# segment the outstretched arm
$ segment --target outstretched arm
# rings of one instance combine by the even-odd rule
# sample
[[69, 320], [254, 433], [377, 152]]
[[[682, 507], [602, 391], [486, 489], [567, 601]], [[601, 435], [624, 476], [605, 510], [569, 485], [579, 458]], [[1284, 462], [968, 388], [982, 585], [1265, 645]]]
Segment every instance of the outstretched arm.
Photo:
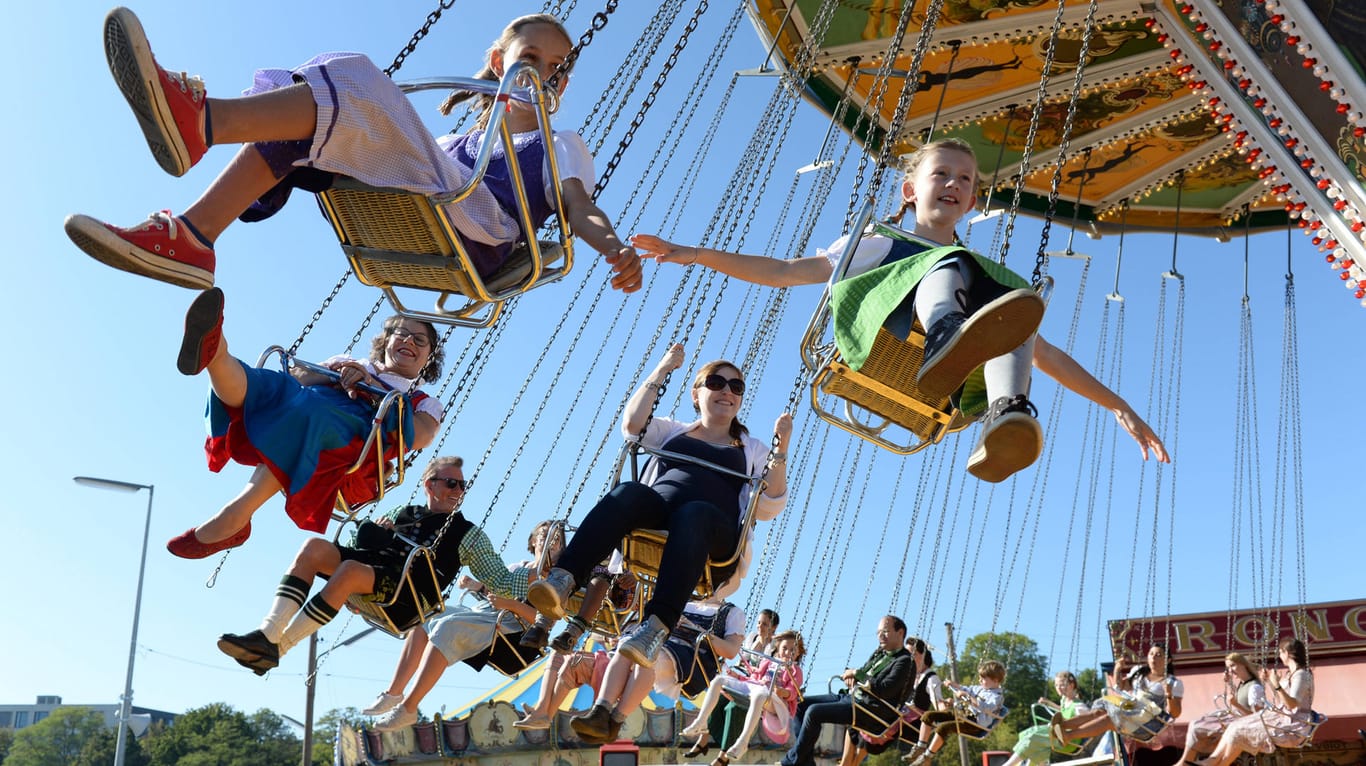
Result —
[[659, 395], [659, 386], [670, 373], [680, 367], [684, 358], [684, 349], [682, 344], [675, 343], [671, 345], [655, 369], [637, 389], [629, 400], [623, 414], [623, 428], [631, 437], [637, 434], [643, 429]]
[[566, 215], [572, 231], [605, 257], [614, 273], [611, 283], [613, 288], [629, 293], [639, 290], [642, 283], [642, 271], [640, 259], [634, 248], [624, 243], [618, 236], [607, 215], [596, 205], [580, 180], [576, 178], [568, 178], [561, 183]]
[[675, 244], [651, 234], [636, 234], [631, 237], [632, 244], [644, 252], [644, 257], [665, 263], [698, 264], [751, 283], [774, 287], [784, 287], [808, 284], [820, 284], [829, 279], [832, 268], [827, 258], [816, 256], [785, 260]]
[[1154, 458], [1160, 462], [1169, 463], [1170, 459], [1161, 440], [1124, 399], [1100, 382], [1065, 352], [1046, 341], [1042, 336], [1037, 336], [1034, 348], [1034, 366], [1070, 390], [1113, 412], [1117, 421], [1138, 444], [1145, 460], [1151, 451]]

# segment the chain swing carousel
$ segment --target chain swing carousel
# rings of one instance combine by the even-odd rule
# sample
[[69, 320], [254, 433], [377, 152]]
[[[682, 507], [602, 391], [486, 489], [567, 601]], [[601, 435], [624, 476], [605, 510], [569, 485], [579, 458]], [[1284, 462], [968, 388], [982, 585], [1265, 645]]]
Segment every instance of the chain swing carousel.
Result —
[[[1067, 67], [1067, 35], [1048, 45], [1047, 23], [1057, 9], [1017, 3], [976, 20], [959, 18], [965, 11], [948, 2], [917, 63], [904, 46], [866, 35], [895, 29], [900, 15], [892, 3], [887, 10], [852, 11], [835, 3], [799, 3], [789, 7], [754, 1], [741, 5], [714, 44], [723, 54], [746, 11], [756, 21], [763, 38], [786, 63], [731, 182], [739, 191], [719, 204], [707, 229], [717, 246], [738, 247], [750, 233], [760, 197], [775, 196], [767, 187], [803, 96], [829, 108], [829, 125], [843, 127], [849, 135], [828, 134], [809, 173], [793, 176], [777, 227], [767, 241], [770, 254], [803, 253], [825, 202], [838, 186], [851, 152], [861, 155], [850, 199], [878, 195], [877, 173], [866, 185], [863, 172], [870, 159], [885, 171], [888, 153], [903, 153], [930, 136], [959, 135], [978, 145], [978, 157], [997, 166], [983, 168], [983, 176], [999, 179], [992, 195], [1010, 196], [1010, 215], [998, 217], [1005, 227], [1017, 211], [1074, 218], [1080, 230], [1110, 235], [1147, 228], [1220, 237], [1237, 225], [1280, 230], [1288, 221], [1310, 233], [1356, 291], [1362, 275], [1356, 265], [1361, 247], [1360, 130], [1361, 116], [1351, 100], [1361, 83], [1340, 84], [1342, 70], [1329, 53], [1304, 70], [1331, 86], [1302, 94], [1346, 104], [1346, 110], [1331, 109], [1349, 137], [1343, 152], [1322, 154], [1325, 128], [1310, 136], [1295, 103], [1266, 97], [1246, 75], [1252, 58], [1220, 57], [1220, 51], [1240, 49], [1225, 36], [1241, 34], [1233, 25], [1224, 33], [1194, 6], [1148, 8], [1101, 3], [1092, 53], [1081, 50], [1087, 76], [1099, 78], [1074, 91]], [[745, 288], [737, 299], [724, 295], [726, 280], [688, 271], [682, 279], [661, 270], [666, 281], [655, 278], [637, 306], [622, 309], [634, 319], [604, 331], [588, 320], [603, 293], [585, 294], [584, 286], [602, 281], [586, 277], [571, 297], [569, 321], [541, 335], [545, 350], [528, 370], [508, 412], [533, 413], [515, 450], [499, 440], [512, 417], [501, 423], [474, 473], [488, 465], [506, 466], [483, 521], [489, 521], [503, 489], [513, 483], [527, 493], [510, 524], [504, 548], [535, 494], [553, 485], [561, 491], [558, 505], [571, 518], [590, 483], [611, 481], [604, 473], [612, 428], [598, 427], [603, 438], [582, 440], [570, 476], [558, 476], [546, 461], [536, 461], [530, 478], [516, 461], [537, 437], [533, 453], [575, 450], [573, 443], [561, 447], [562, 430], [538, 433], [535, 423], [560, 417], [589, 417], [600, 425], [614, 421], [621, 411], [611, 412], [615, 392], [627, 390], [662, 343], [682, 338], [704, 359], [709, 351], [743, 358], [750, 380], [788, 380], [792, 335], [781, 333], [788, 295]], [[803, 453], [790, 481], [801, 497], [840, 498], [834, 526], [853, 525], [873, 475], [895, 464], [898, 472], [891, 509], [905, 471], [921, 471], [914, 508], [957, 491], [959, 504], [977, 503], [978, 487], [933, 487], [931, 477], [955, 458], [950, 450], [929, 453], [913, 467], [857, 440], [830, 445], [852, 469], [831, 490], [823, 464], [829, 430], [801, 412], [797, 430]], [[651, 200], [656, 188], [647, 181], [679, 156], [658, 153], [644, 167], [619, 219], [626, 230], [663, 207], [661, 231], [679, 224], [691, 189], [704, 176], [702, 159], [724, 123], [724, 103], [700, 139], [692, 124], [703, 96], [730, 95], [754, 84], [732, 77], [728, 88], [716, 79], [716, 55], [698, 72], [675, 109], [676, 131], [659, 148], [676, 147], [685, 133], [700, 146], [670, 202]], [[641, 36], [657, 44], [629, 50], [605, 102], [591, 114], [585, 136], [598, 132], [596, 149], [601, 149], [646, 71], [660, 63], [649, 58], [660, 41], [676, 40], [672, 63], [689, 38], [673, 21], [691, 16], [693, 29], [708, 3], [664, 3]], [[515, 299], [503, 304], [502, 316], [487, 329], [471, 335], [459, 369], [443, 387], [453, 424], [467, 403], [488, 390], [478, 385], [509, 324], [516, 332]], [[552, 397], [561, 371], [585, 344], [624, 352], [605, 355], [599, 368], [606, 397], [567, 404]], [[762, 536], [755, 579], [776, 580], [773, 560], [796, 552], [801, 541], [799, 518], [821, 519], [822, 509], [804, 507]], [[1306, 21], [1276, 5], [1275, 26], [1298, 47], [1293, 55], [1314, 58], [1312, 45], [1300, 53]], [[1063, 75], [1056, 84], [1029, 68], [1041, 50], [1054, 58]], [[1083, 4], [1063, 3], [1060, 8], [1070, 34], [1083, 27]], [[990, 42], [998, 40], [1035, 55], [990, 59]], [[897, 70], [916, 72], [916, 98], [903, 100]], [[631, 125], [638, 126], [667, 79], [665, 69]], [[812, 581], [826, 583], [837, 566], [832, 556], [813, 569]], [[1070, 145], [1088, 149], [1069, 153], [1061, 114], [1077, 113]], [[787, 401], [796, 405], [809, 382], [799, 371]], [[1126, 111], [1101, 109], [1122, 84]], [[801, 37], [813, 29], [806, 15], [827, 25], [819, 41]], [[729, 330], [720, 341], [711, 333], [722, 310]], [[886, 95], [871, 99], [878, 71], [884, 72]], [[812, 605], [809, 624], [823, 621], [831, 610]], [[523, 400], [523, 395], [538, 387], [546, 393], [538, 404]], [[749, 597], [750, 607], [773, 595], [757, 587]], [[623, 140], [613, 157], [612, 170], [631, 144]], [[1011, 239], [1008, 228], [996, 234], [1003, 252]], [[1162, 138], [1167, 153], [1142, 154]], [[906, 523], [889, 512], [883, 528]], [[797, 598], [797, 593], [778, 592], [779, 603]], [[1257, 101], [1276, 103], [1278, 108], [1264, 113]], [[935, 611], [929, 603], [920, 608], [925, 620]], [[389, 296], [394, 307], [407, 312], [407, 305]], [[545, 271], [554, 256], [529, 271]], [[1126, 59], [1137, 48], [1143, 63]], [[1019, 76], [1014, 92], [1002, 85]], [[589, 310], [573, 310], [582, 296]], [[1040, 100], [1029, 95], [1036, 87], [1046, 95]], [[901, 103], [906, 107], [901, 121], [894, 119]], [[641, 360], [632, 372], [625, 358]], [[1216, 177], [1224, 180], [1208, 187], [1200, 184]], [[778, 347], [778, 369], [769, 374]], [[669, 306], [655, 316], [647, 308]], [[836, 587], [818, 589], [833, 598]], [[648, 339], [652, 315], [659, 319]], [[677, 281], [672, 297], [664, 286]], [[1336, 163], [1352, 171], [1338, 175]], [[848, 553], [851, 535], [840, 543]], [[858, 55], [864, 66], [847, 63]], [[810, 159], [811, 145], [799, 151]], [[988, 521], [967, 521], [966, 528]]]

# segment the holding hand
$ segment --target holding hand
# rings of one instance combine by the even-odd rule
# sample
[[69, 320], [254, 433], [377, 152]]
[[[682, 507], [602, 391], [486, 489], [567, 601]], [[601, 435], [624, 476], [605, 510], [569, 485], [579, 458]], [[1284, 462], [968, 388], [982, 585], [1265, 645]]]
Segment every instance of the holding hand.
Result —
[[461, 575], [457, 581], [457, 587], [463, 590], [475, 593], [479, 592], [482, 587], [482, 583], [467, 575]]
[[638, 291], [642, 285], [642, 267], [641, 260], [635, 249], [629, 246], [622, 246], [614, 254], [604, 256], [611, 267], [614, 274], [611, 280], [611, 286], [616, 289], [628, 294]]
[[657, 366], [655, 376], [661, 377], [667, 375], [682, 366], [684, 359], [684, 346], [680, 343], [676, 343], [671, 345]]
[[778, 447], [785, 450], [789, 448], [790, 437], [793, 429], [793, 420], [790, 413], [784, 412], [777, 419], [775, 423], [774, 432], [778, 439]]
[[691, 265], [697, 262], [699, 255], [699, 249], [692, 246], [678, 245], [651, 234], [635, 234], [630, 237], [632, 244], [638, 249], [644, 251], [644, 258], [653, 258], [656, 262], [673, 263], [679, 263], [685, 265]]
[[343, 390], [347, 392], [350, 398], [356, 399], [358, 395], [365, 395], [364, 391], [357, 387], [361, 384], [376, 386], [375, 382], [360, 362], [348, 360], [334, 363], [331, 368], [339, 374], [339, 384]]

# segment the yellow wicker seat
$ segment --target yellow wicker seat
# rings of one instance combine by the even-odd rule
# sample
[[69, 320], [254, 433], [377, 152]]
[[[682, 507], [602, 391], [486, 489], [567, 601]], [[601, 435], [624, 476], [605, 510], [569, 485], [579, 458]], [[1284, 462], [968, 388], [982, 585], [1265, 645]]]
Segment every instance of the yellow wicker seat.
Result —
[[[494, 109], [480, 148], [474, 174], [462, 188], [431, 196], [395, 189], [374, 187], [346, 177], [338, 177], [331, 188], [318, 194], [321, 209], [332, 225], [354, 273], [362, 283], [380, 288], [398, 314], [429, 321], [471, 327], [486, 327], [496, 322], [505, 300], [564, 277], [573, 265], [572, 236], [566, 221], [555, 152], [547, 151], [548, 183], [554, 190], [553, 208], [561, 224], [558, 242], [540, 242], [533, 239], [520, 243], [504, 265], [487, 279], [479, 275], [445, 207], [469, 196], [481, 181], [496, 142], [501, 142], [518, 202], [518, 216], [523, 232], [533, 231], [522, 173], [502, 109]], [[545, 93], [534, 70], [522, 62], [510, 67], [500, 83], [468, 78], [429, 79], [399, 84], [406, 93], [431, 89], [458, 89], [530, 101], [538, 108], [541, 134], [547, 148], [554, 145]], [[405, 306], [396, 287], [434, 292], [439, 294], [431, 311]]]

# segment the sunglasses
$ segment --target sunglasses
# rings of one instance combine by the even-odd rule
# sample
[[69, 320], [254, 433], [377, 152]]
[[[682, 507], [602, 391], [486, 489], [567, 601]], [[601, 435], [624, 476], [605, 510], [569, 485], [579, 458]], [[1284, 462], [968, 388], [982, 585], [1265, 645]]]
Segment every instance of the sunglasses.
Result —
[[473, 484], [473, 479], [457, 479], [438, 477], [434, 477], [428, 480], [432, 482], [444, 483], [447, 489], [454, 489], [458, 488], [464, 491], [468, 490]]
[[731, 392], [738, 396], [742, 396], [745, 392], [746, 387], [744, 380], [737, 378], [728, 379], [718, 374], [709, 374], [703, 380], [700, 385], [712, 391], [719, 391], [728, 386]]
[[416, 346], [420, 348], [427, 348], [430, 344], [430, 340], [425, 331], [420, 334], [416, 334], [402, 327], [397, 327], [392, 330], [390, 334], [400, 339], [409, 340]]

